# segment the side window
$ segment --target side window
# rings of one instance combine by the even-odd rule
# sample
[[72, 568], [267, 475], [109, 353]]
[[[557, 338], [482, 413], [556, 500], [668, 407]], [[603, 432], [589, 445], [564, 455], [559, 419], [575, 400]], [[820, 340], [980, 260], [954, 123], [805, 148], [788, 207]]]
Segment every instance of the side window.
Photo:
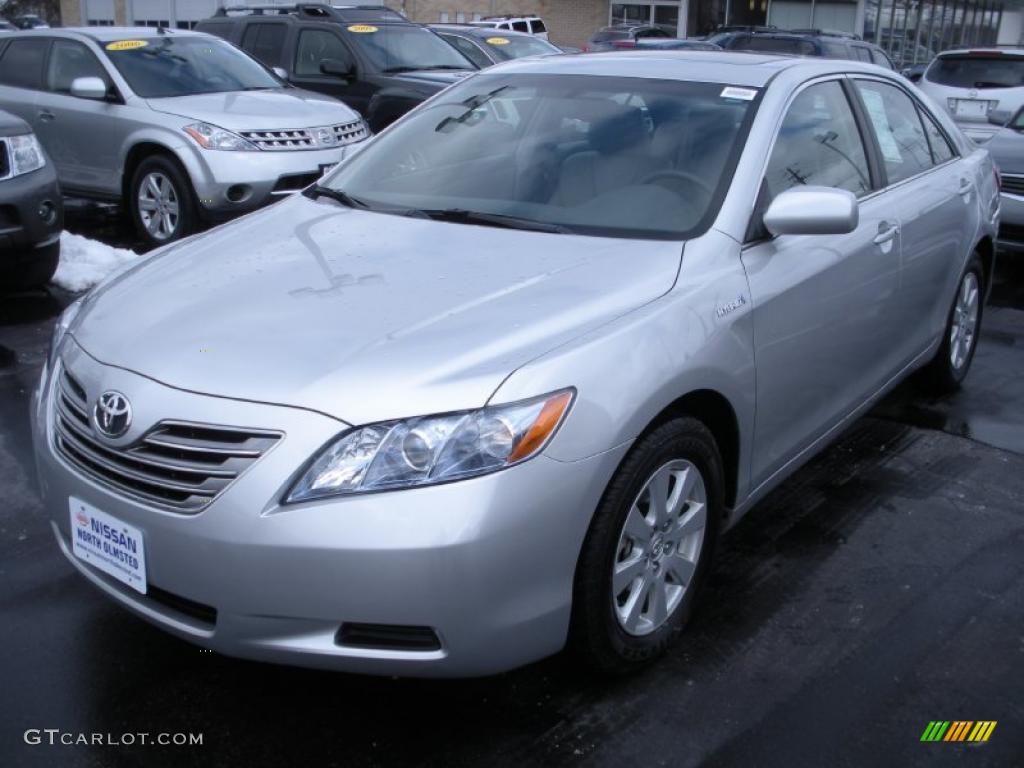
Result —
[[296, 53], [294, 71], [295, 75], [321, 75], [320, 64], [325, 59], [334, 59], [346, 62], [351, 62], [351, 55], [346, 47], [339, 37], [330, 31], [317, 29], [305, 29], [300, 32]]
[[70, 93], [71, 82], [78, 77], [100, 77], [110, 87], [109, 77], [98, 60], [86, 46], [78, 42], [69, 40], [54, 40], [47, 70], [46, 86], [49, 90], [58, 93]]
[[539, 19], [535, 19], [531, 21], [532, 30], [533, 34], [538, 34], [547, 32], [546, 27], [543, 21]]
[[442, 34], [441, 37], [472, 62], [477, 68], [483, 68], [491, 66], [492, 62], [478, 46], [471, 41], [459, 36]]
[[512, 29], [518, 32], [529, 33], [529, 24], [525, 21], [517, 21], [512, 24]]
[[956, 155], [947, 138], [933, 119], [924, 110], [919, 107], [922, 121], [925, 127], [931, 149], [933, 162], [937, 165], [944, 163], [954, 158]]
[[282, 56], [287, 29], [284, 24], [270, 23], [257, 23], [247, 25], [242, 41], [242, 48], [268, 67], [277, 67], [282, 65]]
[[890, 69], [894, 69], [893, 65], [884, 52], [879, 49], [870, 49], [873, 62], [878, 65]]
[[872, 62], [870, 49], [863, 46], [857, 46], [853, 46], [855, 57], [859, 60], [870, 63]]
[[784, 119], [769, 161], [765, 179], [769, 201], [782, 192], [797, 185], [817, 185], [848, 190], [859, 196], [871, 190], [870, 176], [866, 153], [851, 107], [839, 81], [830, 81], [808, 87], [795, 98]]
[[835, 59], [846, 59], [851, 58], [849, 53], [845, 44], [837, 41], [822, 40], [821, 44], [824, 57]]
[[931, 151], [916, 106], [910, 97], [897, 87], [875, 81], [857, 80], [856, 84], [878, 141], [889, 184], [896, 183], [932, 167]]
[[41, 89], [43, 84], [43, 64], [50, 41], [42, 38], [12, 40], [7, 47], [0, 62], [0, 84], [33, 89]]

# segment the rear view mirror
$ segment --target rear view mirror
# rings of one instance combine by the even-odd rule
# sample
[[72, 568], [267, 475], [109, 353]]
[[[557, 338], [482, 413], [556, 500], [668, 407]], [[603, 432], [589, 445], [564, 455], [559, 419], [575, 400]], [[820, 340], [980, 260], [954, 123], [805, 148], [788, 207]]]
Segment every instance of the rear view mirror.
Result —
[[855, 196], [849, 191], [827, 187], [813, 186], [800, 186], [786, 190], [775, 197], [763, 217], [765, 227], [774, 235], [815, 235], [844, 234], [853, 231], [859, 223], [859, 209]]
[[1003, 127], [1008, 123], [1012, 117], [1012, 113], [1007, 110], [991, 110], [988, 114], [988, 119], [989, 123]]
[[353, 75], [353, 65], [337, 59], [323, 59], [320, 64], [320, 73], [346, 78], [351, 78]]
[[101, 78], [92, 76], [75, 78], [70, 85], [70, 95], [80, 98], [96, 100], [104, 100], [107, 95], [107, 86]]

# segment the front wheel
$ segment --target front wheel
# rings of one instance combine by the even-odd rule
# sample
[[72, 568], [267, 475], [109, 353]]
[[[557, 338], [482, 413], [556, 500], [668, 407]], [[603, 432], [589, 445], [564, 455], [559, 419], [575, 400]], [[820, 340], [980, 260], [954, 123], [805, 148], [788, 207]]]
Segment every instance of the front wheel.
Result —
[[129, 192], [128, 206], [137, 232], [150, 246], [158, 246], [186, 236], [194, 230], [197, 222], [196, 206], [190, 182], [186, 174], [175, 161], [167, 157], [153, 156], [140, 163], [133, 174]]
[[976, 349], [982, 321], [984, 292], [984, 269], [980, 257], [975, 253], [961, 277], [953, 304], [949, 314], [942, 342], [934, 359], [923, 369], [921, 380], [927, 392], [936, 395], [948, 394], [957, 390], [968, 373]]
[[681, 633], [710, 562], [723, 509], [723, 473], [721, 457], [713, 437], [704, 425], [693, 418], [678, 418], [659, 426], [636, 444], [614, 476], [596, 512], [585, 541], [577, 569], [570, 643], [586, 662], [610, 672], [627, 671], [662, 654]]

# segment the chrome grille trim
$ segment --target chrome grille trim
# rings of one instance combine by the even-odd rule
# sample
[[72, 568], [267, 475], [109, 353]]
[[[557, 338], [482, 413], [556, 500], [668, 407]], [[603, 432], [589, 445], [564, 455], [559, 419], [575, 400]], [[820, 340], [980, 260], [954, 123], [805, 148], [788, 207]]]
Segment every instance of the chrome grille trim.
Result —
[[64, 459], [90, 478], [129, 497], [186, 514], [195, 514], [219, 496], [227, 487], [280, 440], [282, 433], [276, 431], [203, 424], [179, 420], [162, 420], [129, 445], [122, 447], [109, 446], [97, 438], [89, 418], [88, 401], [85, 390], [61, 364], [58, 368], [53, 400], [54, 444], [57, 451]]
[[1001, 192], [1019, 196], [1024, 196], [1024, 176], [1020, 175], [1006, 174], [1001, 174]]
[[364, 120], [359, 119], [346, 123], [322, 127], [332, 132], [335, 138], [335, 144], [325, 144], [318, 141], [317, 134], [321, 127], [289, 130], [254, 130], [240, 131], [239, 135], [262, 150], [269, 151], [280, 151], [322, 149], [338, 147], [360, 142], [369, 136], [369, 129]]
[[355, 143], [363, 140], [368, 137], [369, 133], [368, 125], [361, 119], [345, 124], [332, 126], [339, 144], [344, 145]]

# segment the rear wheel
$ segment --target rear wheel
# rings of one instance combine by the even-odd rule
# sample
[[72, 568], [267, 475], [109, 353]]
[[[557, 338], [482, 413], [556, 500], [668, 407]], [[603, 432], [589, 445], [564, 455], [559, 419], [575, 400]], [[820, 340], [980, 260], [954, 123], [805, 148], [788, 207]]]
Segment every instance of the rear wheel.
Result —
[[662, 654], [678, 637], [689, 618], [695, 598], [711, 560], [723, 507], [723, 474], [721, 458], [712, 435], [702, 423], [691, 418], [677, 418], [653, 430], [634, 447], [612, 479], [586, 537], [577, 570], [570, 643], [587, 662], [607, 671], [627, 671]]
[[197, 218], [195, 199], [188, 177], [175, 161], [167, 157], [153, 156], [141, 162], [133, 174], [129, 192], [128, 206], [137, 232], [150, 246], [157, 246], [187, 236], [196, 228]]
[[983, 313], [984, 285], [984, 269], [980, 257], [975, 254], [962, 274], [948, 319], [941, 345], [935, 357], [922, 372], [921, 381], [927, 391], [936, 395], [948, 394], [957, 390], [968, 373], [976, 349]]

